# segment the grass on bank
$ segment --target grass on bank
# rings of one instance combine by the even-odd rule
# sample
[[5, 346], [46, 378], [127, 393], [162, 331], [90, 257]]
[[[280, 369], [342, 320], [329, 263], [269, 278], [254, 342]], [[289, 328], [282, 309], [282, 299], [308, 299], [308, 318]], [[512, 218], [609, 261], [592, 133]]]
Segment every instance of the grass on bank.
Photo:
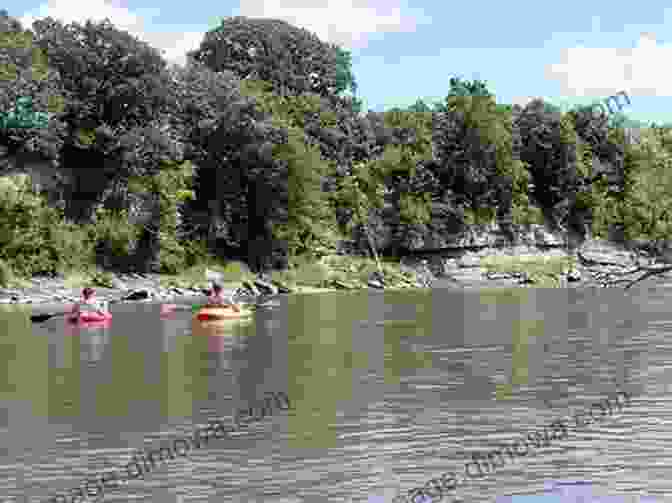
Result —
[[569, 271], [575, 268], [576, 264], [575, 258], [570, 256], [564, 257], [526, 256], [497, 256], [493, 257], [482, 257], [479, 264], [488, 272], [511, 274], [519, 273], [524, 273], [534, 285], [541, 287], [555, 287], [560, 286], [560, 280], [563, 275]]
[[30, 286], [30, 284], [26, 279], [16, 275], [11, 266], [6, 262], [0, 259], [0, 287], [13, 288], [26, 288]]
[[[373, 259], [332, 255], [325, 257], [318, 261], [310, 261], [296, 258], [287, 270], [273, 271], [270, 275], [271, 279], [294, 291], [306, 293], [331, 290], [335, 288], [344, 289], [359, 289], [367, 286], [369, 275], [378, 269]], [[256, 276], [250, 272], [246, 265], [236, 261], [224, 262], [212, 261], [208, 263], [196, 265], [176, 275], [164, 275], [160, 280], [163, 287], [199, 288], [207, 287], [208, 283], [205, 279], [206, 269], [223, 274], [222, 286], [226, 289], [239, 287], [243, 281], [253, 282]], [[408, 288], [415, 286], [415, 274], [401, 271], [398, 262], [382, 262], [387, 285], [400, 288]]]
[[[365, 258], [332, 255], [325, 257], [318, 261], [311, 261], [303, 259], [295, 259], [288, 269], [280, 271], [274, 271], [270, 273], [271, 280], [285, 286], [298, 293], [314, 293], [342, 289], [358, 289], [367, 287], [369, 277], [377, 268], [375, 261]], [[207, 287], [205, 276], [206, 269], [222, 273], [224, 277], [221, 285], [226, 289], [233, 289], [240, 286], [245, 281], [253, 282], [255, 277], [243, 263], [232, 261], [227, 263], [213, 262], [194, 266], [175, 276], [163, 276], [160, 281], [163, 286], [171, 286], [191, 288]], [[410, 288], [415, 286], [415, 274], [401, 271], [398, 262], [389, 261], [381, 263], [387, 284], [393, 288]]]
[[[114, 276], [111, 272], [104, 271], [98, 268], [91, 267], [78, 270], [66, 270], [62, 271], [58, 274], [63, 280], [63, 286], [68, 289], [79, 289], [88, 286], [94, 286], [110, 288], [114, 287]], [[32, 282], [27, 278], [16, 274], [8, 264], [0, 259], [0, 287], [15, 288], [31, 288]]]
[[212, 259], [188, 268], [176, 275], [162, 275], [159, 281], [162, 287], [195, 288], [204, 288], [208, 286], [208, 282], [206, 278], [206, 270], [212, 271], [222, 274], [223, 278], [221, 282], [224, 289], [233, 289], [239, 287], [243, 281], [252, 281], [255, 277], [243, 263], [236, 261], [225, 262]]
[[64, 280], [64, 286], [69, 289], [77, 289], [89, 286], [95, 286], [105, 288], [114, 288], [115, 284], [114, 282], [115, 276], [111, 272], [103, 270], [99, 268], [92, 267], [81, 270], [70, 270], [62, 273]]
[[[272, 272], [272, 279], [293, 289], [306, 292], [324, 289], [358, 289], [367, 287], [370, 275], [378, 270], [375, 261], [369, 258], [334, 255], [329, 255], [316, 262], [298, 261], [286, 270]], [[402, 271], [399, 262], [390, 260], [381, 263], [385, 279], [386, 286], [393, 288], [411, 288], [415, 286], [415, 274], [410, 272]]]

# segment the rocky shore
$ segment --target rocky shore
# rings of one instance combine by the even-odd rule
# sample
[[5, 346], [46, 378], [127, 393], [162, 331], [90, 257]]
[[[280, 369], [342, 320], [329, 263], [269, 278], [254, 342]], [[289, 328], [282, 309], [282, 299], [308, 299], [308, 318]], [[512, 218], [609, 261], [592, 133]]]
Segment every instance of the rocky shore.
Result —
[[[192, 298], [204, 297], [205, 292], [199, 289], [189, 289], [165, 288], [160, 285], [160, 276], [149, 274], [130, 274], [126, 275], [115, 275], [113, 282], [113, 288], [95, 287], [98, 299], [111, 302], [140, 302], [175, 301], [179, 298], [187, 299]], [[64, 278], [57, 278], [36, 277], [26, 281], [31, 284], [22, 288], [0, 288], [0, 304], [29, 304], [32, 310], [36, 312], [59, 311], [66, 309], [68, 305], [79, 300], [81, 288], [68, 287]]]
[[[547, 286], [581, 288], [633, 285], [637, 278], [646, 276], [649, 283], [660, 284], [669, 280], [672, 268], [672, 253], [667, 253], [667, 247], [643, 242], [623, 244], [602, 240], [588, 240], [571, 248], [561, 239], [543, 230], [542, 226], [531, 226], [524, 232], [517, 232], [515, 245], [502, 242], [496, 228], [472, 229], [470, 233], [441, 249], [423, 250], [401, 259], [400, 271], [415, 273], [416, 285], [408, 281], [393, 283], [373, 273], [365, 287], [372, 289], [433, 288], [475, 289], [499, 287], [543, 287]], [[97, 287], [98, 298], [111, 302], [157, 302], [188, 303], [204, 301], [208, 284], [204, 279], [201, 284], [188, 288], [166, 286], [160, 274], [114, 274], [109, 288]], [[0, 288], [0, 304], [30, 304], [33, 311], [60, 310], [79, 299], [80, 289], [66, 286], [65, 278], [33, 278], [22, 288]], [[352, 285], [333, 280], [318, 287], [289, 287], [265, 277], [243, 282], [237, 290], [228, 290], [228, 294], [236, 294], [238, 301], [250, 303], [281, 294], [323, 292], [353, 289]], [[549, 278], [553, 280], [551, 285], [541, 280]]]
[[[165, 278], [159, 274], [131, 273], [133, 274], [113, 274], [112, 287], [95, 286], [98, 300], [114, 303], [139, 302], [152, 303], [169, 303], [184, 304], [205, 302], [208, 294], [208, 282], [204, 280], [200, 286], [188, 288], [171, 286], [167, 288], [161, 280]], [[29, 305], [34, 313], [63, 311], [80, 299], [81, 287], [68, 287], [65, 278], [36, 277], [26, 281], [30, 286], [10, 288], [0, 288], [0, 305]], [[243, 281], [238, 288], [224, 288], [224, 295], [235, 295], [236, 300], [243, 303], [262, 302], [273, 296], [291, 293], [303, 293], [328, 292], [337, 289], [309, 287], [290, 289], [264, 278], [258, 278], [252, 281]]]
[[[559, 274], [547, 273], [557, 279], [556, 287], [569, 288], [607, 287], [622, 283], [626, 285], [637, 277], [637, 272], [641, 275], [649, 268], [664, 267], [667, 262], [661, 261], [659, 257], [642, 255], [605, 241], [592, 241], [572, 252], [561, 249], [545, 249], [527, 246], [521, 246], [504, 249], [486, 247], [453, 256], [446, 251], [440, 255], [423, 259], [435, 279], [446, 279], [457, 288], [528, 287], [546, 286], [534, 279], [527, 270], [495, 270], [491, 267], [485, 267], [484, 263], [505, 263], [509, 258], [521, 263], [561, 260], [574, 261], [573, 265], [567, 267]], [[421, 267], [421, 260], [405, 261], [410, 267]], [[658, 279], [669, 278], [669, 274], [661, 274]]]

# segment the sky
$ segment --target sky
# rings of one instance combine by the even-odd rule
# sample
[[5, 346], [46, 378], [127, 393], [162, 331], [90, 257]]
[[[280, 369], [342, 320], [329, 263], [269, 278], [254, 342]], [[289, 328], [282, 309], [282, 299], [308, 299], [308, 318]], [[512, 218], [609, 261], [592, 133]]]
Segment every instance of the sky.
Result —
[[396, 106], [407, 106], [422, 98], [431, 103], [443, 99], [448, 92], [450, 77], [485, 80], [499, 103], [524, 104], [536, 97], [541, 97], [565, 109], [575, 104], [587, 104], [624, 91], [631, 101], [623, 110], [630, 118], [647, 122], [666, 122], [672, 118], [672, 65], [672, 43], [665, 41], [668, 12], [672, 26], [672, 7], [666, 8], [658, 1], [618, 5], [611, 1], [515, 2], [448, 2], [441, 0], [427, 0], [412, 7], [400, 0], [193, 0], [186, 3], [164, 0], [4, 0], [3, 7], [29, 27], [35, 18], [50, 16], [65, 22], [109, 19], [117, 26], [163, 50], [167, 61], [183, 64], [185, 52], [198, 46], [204, 32], [217, 26], [221, 17], [236, 16], [279, 18], [314, 32], [323, 40], [339, 44], [352, 52], [354, 73], [365, 109], [380, 111]]

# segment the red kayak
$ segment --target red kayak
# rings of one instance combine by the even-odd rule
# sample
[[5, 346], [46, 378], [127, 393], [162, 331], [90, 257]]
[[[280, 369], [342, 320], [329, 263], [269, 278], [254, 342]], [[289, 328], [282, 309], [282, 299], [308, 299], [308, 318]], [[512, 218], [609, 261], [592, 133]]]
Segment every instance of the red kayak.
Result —
[[85, 311], [86, 312], [81, 312], [75, 315], [69, 315], [67, 318], [68, 321], [72, 323], [96, 324], [108, 322], [112, 320], [112, 314], [108, 312], [106, 313], [95, 312], [91, 312]]

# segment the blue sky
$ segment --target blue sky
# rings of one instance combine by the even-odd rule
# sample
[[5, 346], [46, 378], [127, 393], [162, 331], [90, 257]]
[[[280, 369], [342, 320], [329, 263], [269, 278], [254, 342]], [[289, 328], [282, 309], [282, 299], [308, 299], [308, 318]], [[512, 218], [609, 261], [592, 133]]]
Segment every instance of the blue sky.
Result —
[[485, 79], [499, 102], [524, 104], [534, 97], [543, 97], [560, 106], [602, 99], [624, 90], [632, 102], [624, 111], [633, 119], [662, 122], [672, 121], [672, 74], [667, 69], [672, 58], [672, 44], [665, 42], [667, 15], [672, 26], [672, 10], [657, 2], [618, 5], [613, 2], [566, 0], [562, 2], [451, 2], [432, 0], [410, 6], [395, 0], [194, 0], [187, 2], [144, 0], [61, 0], [42, 2], [38, 0], [5, 0], [4, 5], [11, 15], [27, 21], [48, 15], [67, 22], [109, 17], [113, 23], [164, 50], [167, 60], [181, 62], [185, 51], [197, 46], [203, 34], [223, 16], [276, 17], [309, 29], [325, 40], [337, 43], [353, 52], [353, 68], [365, 107], [378, 111], [394, 106], [407, 106], [420, 97], [430, 101], [445, 97], [450, 76]]

